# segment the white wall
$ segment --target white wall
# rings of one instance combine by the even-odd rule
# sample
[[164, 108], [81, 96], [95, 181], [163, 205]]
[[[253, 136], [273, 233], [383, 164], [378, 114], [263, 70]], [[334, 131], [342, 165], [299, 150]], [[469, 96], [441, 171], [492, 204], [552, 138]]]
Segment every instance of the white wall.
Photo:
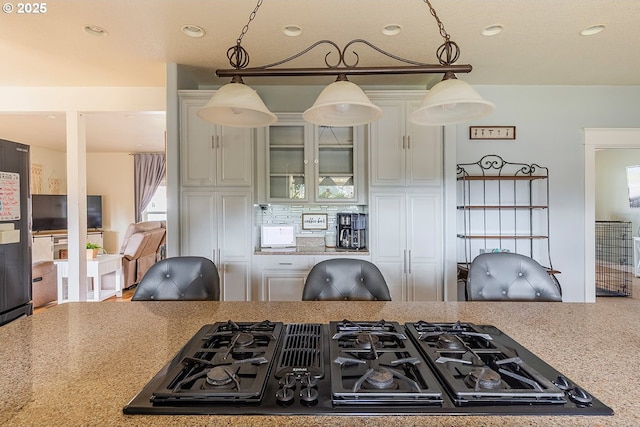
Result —
[[129, 224], [135, 221], [134, 194], [134, 165], [133, 156], [126, 153], [87, 153], [87, 194], [102, 195], [103, 211], [104, 246], [108, 253], [118, 253], [124, 234]]
[[[487, 99], [495, 103], [497, 107], [492, 115], [480, 121], [457, 126], [456, 157], [458, 163], [475, 161], [487, 154], [496, 154], [508, 161], [517, 162], [536, 163], [549, 168], [550, 199], [549, 203], [551, 251], [553, 267], [563, 272], [557, 276], [563, 288], [563, 300], [568, 301], [585, 301], [585, 215], [584, 206], [585, 170], [584, 128], [640, 128], [640, 87], [519, 86], [478, 86], [478, 91]], [[468, 137], [468, 125], [516, 125], [518, 138], [514, 141], [471, 141]]]
[[34, 165], [39, 165], [41, 174], [39, 178], [32, 173], [31, 180], [31, 186], [32, 194], [66, 194], [66, 153], [34, 146], [30, 146], [30, 160], [32, 167], [32, 171]]

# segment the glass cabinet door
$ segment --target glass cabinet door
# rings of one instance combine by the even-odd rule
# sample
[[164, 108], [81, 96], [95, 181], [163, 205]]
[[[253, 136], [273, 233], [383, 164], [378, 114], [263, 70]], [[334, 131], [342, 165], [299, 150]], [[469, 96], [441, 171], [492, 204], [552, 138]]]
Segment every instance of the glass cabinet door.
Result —
[[307, 200], [307, 185], [305, 151], [305, 125], [300, 125], [272, 125], [269, 129], [269, 176], [268, 199], [273, 200]]
[[316, 192], [315, 196], [317, 201], [356, 201], [355, 183], [356, 175], [354, 169], [354, 127], [335, 127], [319, 126], [317, 130], [316, 179]]

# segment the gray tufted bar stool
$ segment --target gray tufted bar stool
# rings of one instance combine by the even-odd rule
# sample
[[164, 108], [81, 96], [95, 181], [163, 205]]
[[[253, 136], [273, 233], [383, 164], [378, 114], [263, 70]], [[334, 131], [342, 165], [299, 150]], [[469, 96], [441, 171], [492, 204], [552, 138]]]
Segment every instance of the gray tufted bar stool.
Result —
[[365, 260], [346, 258], [336, 258], [320, 262], [313, 267], [306, 279], [302, 297], [302, 301], [338, 301], [342, 300], [349, 301], [391, 301], [389, 290], [383, 275], [375, 265]]
[[184, 256], [167, 258], [156, 263], [147, 271], [138, 285], [131, 301], [146, 301], [187, 300], [191, 301], [200, 300], [219, 300], [220, 296], [219, 277], [215, 264], [210, 260], [204, 257]]
[[530, 257], [515, 253], [506, 253], [489, 253], [481, 254], [474, 259], [470, 266], [467, 282], [467, 300], [472, 301], [562, 301], [562, 295], [560, 286], [548, 273], [546, 269]]

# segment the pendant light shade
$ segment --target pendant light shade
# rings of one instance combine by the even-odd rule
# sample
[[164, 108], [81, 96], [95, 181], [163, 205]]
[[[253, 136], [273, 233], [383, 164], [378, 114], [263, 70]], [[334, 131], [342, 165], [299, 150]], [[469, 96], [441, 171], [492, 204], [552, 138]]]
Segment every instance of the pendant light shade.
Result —
[[410, 118], [411, 122], [418, 125], [443, 125], [461, 123], [484, 117], [494, 111], [495, 105], [488, 101], [484, 100], [472, 86], [465, 82], [454, 78], [449, 78], [434, 85], [424, 98], [420, 107], [411, 113]]
[[320, 94], [313, 105], [302, 114], [305, 121], [319, 125], [339, 127], [355, 126], [372, 122], [380, 118], [382, 114], [381, 108], [373, 104], [362, 90], [357, 85], [346, 80], [341, 80], [340, 75], [337, 81], [326, 87]]
[[258, 127], [267, 126], [277, 121], [276, 115], [270, 112], [256, 91], [242, 83], [233, 82], [220, 87], [206, 105], [197, 112], [197, 115], [205, 121], [225, 126], [238, 127]]

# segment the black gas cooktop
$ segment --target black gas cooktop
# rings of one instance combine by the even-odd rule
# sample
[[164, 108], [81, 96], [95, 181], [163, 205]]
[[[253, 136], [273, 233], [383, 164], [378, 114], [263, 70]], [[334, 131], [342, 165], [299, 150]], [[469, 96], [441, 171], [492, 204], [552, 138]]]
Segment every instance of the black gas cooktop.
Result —
[[613, 411], [585, 390], [493, 326], [459, 322], [453, 323], [362, 321], [343, 320], [322, 324], [287, 324], [265, 321], [257, 323], [227, 321], [204, 326], [148, 384], [122, 410], [127, 414], [337, 415], [429, 414], [518, 415], [612, 415]]

